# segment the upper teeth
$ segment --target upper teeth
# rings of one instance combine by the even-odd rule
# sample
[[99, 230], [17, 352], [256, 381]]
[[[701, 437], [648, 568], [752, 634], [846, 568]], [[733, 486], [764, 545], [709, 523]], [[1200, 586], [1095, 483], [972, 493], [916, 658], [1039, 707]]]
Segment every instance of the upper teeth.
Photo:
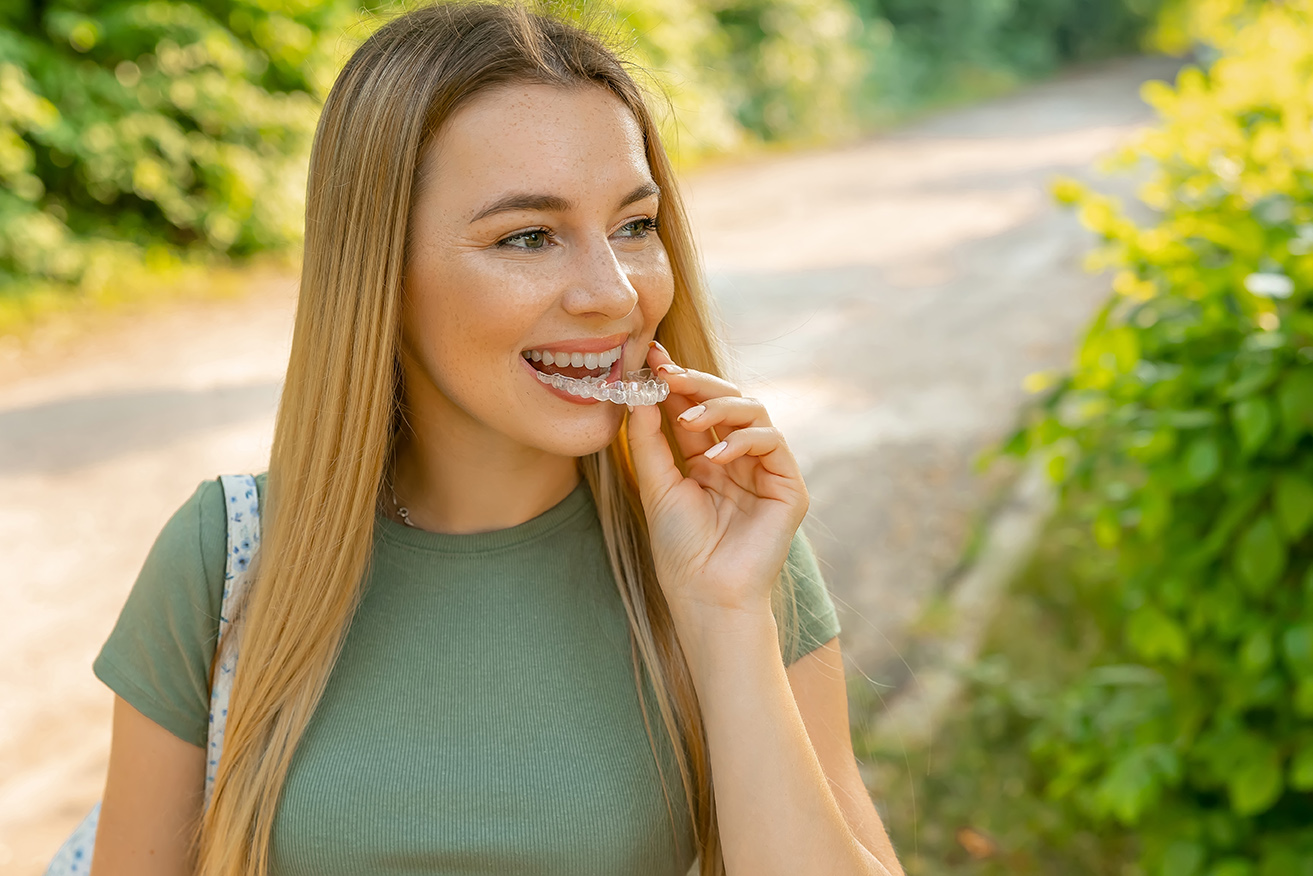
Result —
[[592, 370], [598, 368], [609, 368], [621, 355], [623, 344], [612, 349], [599, 353], [583, 353], [579, 352], [528, 350], [522, 352], [524, 358], [542, 362], [547, 365], [582, 367]]

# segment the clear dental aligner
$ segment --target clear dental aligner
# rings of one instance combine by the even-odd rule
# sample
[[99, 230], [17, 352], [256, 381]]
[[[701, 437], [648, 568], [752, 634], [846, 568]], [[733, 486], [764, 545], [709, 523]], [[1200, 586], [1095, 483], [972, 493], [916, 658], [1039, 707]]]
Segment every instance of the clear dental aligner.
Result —
[[669, 385], [654, 377], [650, 369], [644, 368], [639, 370], [627, 372], [623, 380], [608, 384], [605, 377], [572, 378], [559, 374], [548, 374], [540, 371], [536, 372], [538, 379], [543, 383], [577, 396], [628, 405], [651, 405], [665, 400], [669, 392]]

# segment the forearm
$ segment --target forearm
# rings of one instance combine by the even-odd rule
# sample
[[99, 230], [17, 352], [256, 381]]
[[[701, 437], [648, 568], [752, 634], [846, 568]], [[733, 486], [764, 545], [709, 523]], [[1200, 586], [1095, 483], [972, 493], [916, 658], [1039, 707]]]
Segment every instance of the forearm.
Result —
[[768, 614], [751, 618], [730, 618], [721, 623], [677, 623], [699, 698], [710, 751], [716, 806], [727, 876], [885, 876], [889, 871], [857, 841], [844, 819], [808, 737], [785, 673], [773, 618]]

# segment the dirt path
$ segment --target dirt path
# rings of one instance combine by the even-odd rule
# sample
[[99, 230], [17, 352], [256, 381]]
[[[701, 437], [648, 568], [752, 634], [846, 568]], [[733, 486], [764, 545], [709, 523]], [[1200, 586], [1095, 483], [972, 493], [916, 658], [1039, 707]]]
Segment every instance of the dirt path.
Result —
[[[1100, 66], [987, 105], [950, 113], [859, 146], [717, 169], [689, 180], [691, 205], [717, 298], [739, 356], [746, 391], [764, 398], [804, 463], [813, 499], [812, 532], [841, 608], [845, 651], [878, 684], [895, 684], [920, 617], [960, 558], [970, 521], [988, 501], [994, 480], [972, 475], [971, 456], [1006, 430], [1025, 395], [1019, 382], [1030, 371], [1061, 365], [1105, 285], [1077, 267], [1089, 237], [1050, 204], [1044, 187], [1054, 172], [1084, 175], [1092, 160], [1149, 117], [1137, 96], [1140, 81], [1171, 76], [1170, 62], [1132, 61]], [[106, 331], [58, 346], [58, 353], [0, 362], [0, 550], [6, 557], [0, 608], [0, 874], [36, 874], [102, 789], [112, 696], [89, 671], [158, 528], [199, 482], [220, 472], [262, 469], [290, 333], [294, 278], [263, 277], [245, 298], [116, 318]]]

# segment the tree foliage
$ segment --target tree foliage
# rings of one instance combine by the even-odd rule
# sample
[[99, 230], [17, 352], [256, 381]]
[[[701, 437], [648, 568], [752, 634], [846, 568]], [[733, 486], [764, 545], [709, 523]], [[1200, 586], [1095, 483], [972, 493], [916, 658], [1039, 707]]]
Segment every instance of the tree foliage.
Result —
[[1068, 180], [1056, 190], [1104, 240], [1092, 264], [1115, 269], [1114, 293], [1086, 335], [1073, 370], [1059, 379], [1010, 449], [1042, 458], [1062, 490], [1065, 512], [1088, 520], [1092, 542], [1115, 558], [1117, 573], [1082, 595], [1080, 609], [1099, 621], [1106, 647], [1098, 666], [1078, 681], [1034, 731], [1034, 752], [1051, 776], [1048, 791], [1087, 818], [1114, 820], [1138, 830], [1149, 875], [1270, 876], [1313, 873], [1313, 6], [1306, 0], [1280, 4], [1211, 3], [1217, 17], [1207, 33], [1217, 60], [1206, 70], [1188, 67], [1171, 86], [1151, 82], [1144, 90], [1162, 122], [1124, 151], [1116, 165], [1152, 168], [1139, 196], [1154, 213], [1151, 223], [1135, 224], [1117, 202]]

